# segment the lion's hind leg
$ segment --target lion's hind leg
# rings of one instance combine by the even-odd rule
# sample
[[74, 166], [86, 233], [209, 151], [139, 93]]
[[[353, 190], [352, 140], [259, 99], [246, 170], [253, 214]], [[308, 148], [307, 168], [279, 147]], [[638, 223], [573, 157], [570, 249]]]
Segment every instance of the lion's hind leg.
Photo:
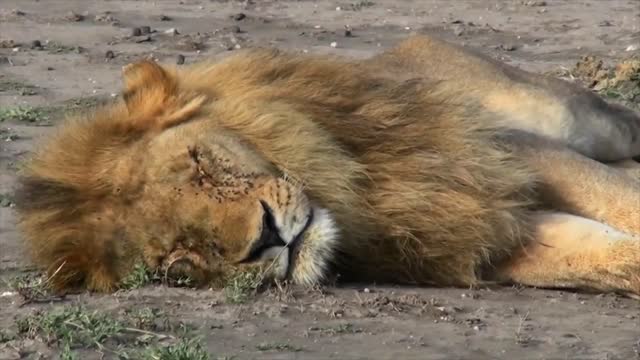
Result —
[[[640, 235], [640, 182], [629, 175], [636, 171], [634, 167], [618, 169], [583, 156], [559, 143], [529, 133], [513, 131], [504, 138], [505, 142], [515, 153], [518, 157], [538, 173], [539, 177], [538, 191], [544, 208], [572, 214], [602, 222], [624, 232]], [[631, 166], [628, 161], [625, 166]]]
[[640, 236], [626, 234], [600, 222], [564, 213], [551, 213], [541, 212], [534, 215], [535, 229], [535, 236], [533, 240], [514, 252], [505, 263], [498, 265], [496, 275], [497, 280], [544, 288], [570, 288], [608, 292], [613, 291], [627, 294], [636, 297], [640, 297]]

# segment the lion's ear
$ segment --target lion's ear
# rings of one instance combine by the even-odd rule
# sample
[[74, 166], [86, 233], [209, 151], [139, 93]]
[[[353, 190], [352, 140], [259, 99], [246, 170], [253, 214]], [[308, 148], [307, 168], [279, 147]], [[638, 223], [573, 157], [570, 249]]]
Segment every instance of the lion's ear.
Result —
[[144, 60], [124, 66], [122, 71], [124, 84], [123, 98], [130, 113], [141, 113], [147, 110], [155, 110], [149, 108], [160, 106], [171, 96], [175, 93], [177, 86], [175, 78], [165, 70], [162, 66], [151, 60]]
[[124, 85], [123, 98], [130, 115], [136, 119], [136, 126], [143, 129], [163, 129], [187, 120], [198, 110], [207, 98], [202, 95], [181, 92], [176, 76], [173, 72], [164, 68], [153, 60], [143, 60], [123, 67], [123, 75]]

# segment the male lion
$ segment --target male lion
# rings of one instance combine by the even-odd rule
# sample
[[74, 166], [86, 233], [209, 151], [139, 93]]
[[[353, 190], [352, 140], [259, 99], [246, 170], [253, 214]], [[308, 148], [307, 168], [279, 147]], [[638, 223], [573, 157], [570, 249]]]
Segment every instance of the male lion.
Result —
[[[292, 54], [271, 49], [248, 50], [215, 63], [203, 63], [176, 70], [147, 60], [125, 67], [123, 101], [102, 107], [84, 117], [67, 120], [52, 139], [36, 151], [21, 173], [18, 201], [19, 225], [35, 262], [48, 270], [54, 288], [113, 291], [138, 262], [173, 275], [187, 275], [204, 285], [248, 269], [261, 271], [266, 279], [286, 279], [299, 284], [317, 284], [335, 273], [352, 280], [447, 286], [464, 286], [492, 282], [640, 294], [640, 175], [632, 157], [640, 155], [640, 116], [567, 82], [528, 73], [429, 37], [413, 36], [384, 54], [362, 61]], [[606, 163], [625, 161], [619, 168]]]

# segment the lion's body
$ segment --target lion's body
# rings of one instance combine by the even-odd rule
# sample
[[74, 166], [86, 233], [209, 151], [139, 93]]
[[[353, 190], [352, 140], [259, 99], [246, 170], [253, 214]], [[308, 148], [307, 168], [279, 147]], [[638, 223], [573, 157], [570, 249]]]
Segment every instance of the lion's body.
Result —
[[[583, 155], [602, 160], [620, 160], [640, 154], [640, 120], [627, 110], [603, 107], [595, 96], [570, 87], [482, 59], [427, 38], [413, 38], [386, 54], [363, 62], [295, 55], [271, 50], [248, 51], [216, 63], [199, 64], [175, 72], [147, 63], [129, 69], [125, 102], [62, 129], [61, 134], [38, 154], [24, 172], [21, 202], [22, 227], [37, 262], [59, 276], [58, 287], [77, 285], [110, 291], [139, 258], [152, 267], [171, 267], [167, 259], [187, 258], [191, 270], [198, 267], [205, 279], [226, 272], [222, 259], [251, 259], [247, 246], [267, 227], [256, 223], [270, 212], [275, 213], [274, 228], [288, 245], [302, 232], [305, 238], [287, 272], [299, 283], [312, 283], [324, 278], [330, 263], [345, 277], [358, 280], [465, 286], [487, 279], [530, 281], [509, 264], [506, 271], [495, 270], [542, 236], [540, 210], [561, 211], [601, 221], [629, 233], [640, 232], [635, 216], [638, 204], [626, 203], [619, 195], [640, 197], [640, 182], [621, 173], [612, 180], [619, 189], [591, 196], [587, 202], [554, 193], [570, 182], [550, 176], [547, 165], [517, 138], [550, 138], [549, 159], [577, 159], [577, 172]], [[581, 287], [640, 292], [640, 242], [621, 232], [626, 252], [623, 263], [626, 284], [561, 281]], [[299, 224], [287, 236], [285, 222], [296, 224], [316, 211], [306, 233]], [[585, 180], [588, 186], [603, 179], [596, 162], [585, 157], [587, 170], [593, 166], [596, 178]], [[258, 201], [268, 204], [254, 216], [243, 214]], [[538, 274], [534, 285], [563, 285]], [[593, 110], [572, 108], [574, 102], [592, 102]], [[579, 131], [576, 125], [584, 118], [590, 123]], [[609, 200], [612, 211], [599, 209]]]

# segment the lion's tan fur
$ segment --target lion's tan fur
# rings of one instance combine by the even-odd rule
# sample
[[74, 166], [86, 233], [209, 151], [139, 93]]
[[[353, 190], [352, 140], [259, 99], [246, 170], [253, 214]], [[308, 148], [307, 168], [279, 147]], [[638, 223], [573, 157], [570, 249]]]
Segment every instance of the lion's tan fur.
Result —
[[[20, 208], [21, 227], [36, 263], [56, 273], [55, 283], [60, 289], [76, 285], [98, 290], [112, 290], [139, 258], [157, 267], [180, 239], [190, 238], [190, 250], [206, 252], [208, 244], [243, 251], [237, 241], [221, 239], [219, 231], [210, 232], [204, 212], [241, 214], [245, 207], [226, 201], [227, 193], [220, 195], [223, 210], [214, 210], [193, 191], [158, 184], [170, 178], [180, 179], [189, 159], [186, 155], [190, 135], [201, 134], [198, 141], [209, 141], [214, 150], [219, 147], [241, 149], [235, 165], [250, 166], [251, 183], [265, 175], [298, 183], [311, 202], [329, 210], [335, 219], [340, 239], [335, 264], [344, 277], [366, 280], [445, 285], [471, 285], [481, 280], [480, 273], [530, 242], [533, 235], [531, 216], [538, 207], [550, 206], [538, 190], [539, 171], [501, 141], [505, 116], [488, 110], [480, 99], [472, 97], [455, 82], [437, 81], [415, 76], [419, 69], [399, 80], [389, 62], [359, 62], [322, 57], [297, 55], [273, 50], [250, 50], [215, 63], [203, 63], [181, 69], [162, 68], [149, 62], [125, 69], [125, 100], [64, 124], [56, 136], [38, 151], [22, 173]], [[247, 233], [245, 220], [226, 225], [225, 234]], [[208, 267], [221, 267], [218, 257], [202, 260]], [[263, 185], [243, 185], [235, 185], [239, 194]], [[167, 195], [180, 190], [180, 196]]]

